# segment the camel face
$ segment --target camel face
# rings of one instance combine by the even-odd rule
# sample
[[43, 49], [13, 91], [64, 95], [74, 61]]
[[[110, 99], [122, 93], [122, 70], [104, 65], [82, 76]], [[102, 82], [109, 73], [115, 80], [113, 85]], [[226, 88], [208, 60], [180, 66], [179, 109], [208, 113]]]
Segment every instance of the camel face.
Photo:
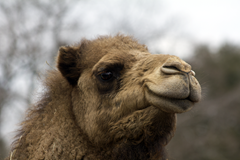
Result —
[[[81, 52], [78, 63], [73, 61], [78, 58], [70, 60], [76, 64], [81, 72], [79, 77], [74, 84], [73, 99], [73, 112], [79, 125], [88, 136], [93, 143], [107, 143], [111, 141], [118, 141], [125, 138], [129, 140], [129, 137], [139, 139], [137, 132], [141, 133], [146, 126], [151, 126], [153, 122], [144, 123], [139, 120], [147, 115], [150, 121], [155, 121], [172, 122], [167, 126], [162, 125], [161, 131], [167, 129], [166, 134], [170, 134], [175, 129], [175, 116], [166, 117], [168, 115], [185, 112], [191, 109], [195, 103], [201, 99], [201, 88], [198, 82], [194, 76], [196, 74], [191, 70], [191, 66], [176, 56], [166, 55], [154, 55], [149, 53], [147, 49], [138, 49], [127, 46], [130, 44], [123, 44], [119, 39], [120, 46], [109, 45], [105, 45], [101, 48], [97, 41], [89, 42], [80, 52], [80, 48], [62, 47], [59, 58], [70, 50], [74, 53]], [[61, 73], [68, 79], [64, 72], [60, 68]], [[123, 129], [118, 129], [120, 124], [124, 126]], [[155, 120], [160, 117], [165, 117], [164, 120], [161, 119]], [[131, 131], [133, 133], [126, 133]], [[169, 137], [166, 144], [170, 139]]]
[[[182, 60], [175, 56], [167, 55], [153, 55], [147, 52], [130, 51], [128, 53], [124, 53], [124, 57], [119, 62], [119, 55], [109, 54], [103, 56], [93, 67], [92, 72], [93, 78], [88, 79], [95, 79], [96, 87], [98, 90], [99, 94], [108, 95], [112, 96], [112, 101], [109, 105], [119, 109], [135, 111], [136, 110], [143, 109], [149, 106], [154, 106], [165, 112], [172, 113], [180, 113], [185, 112], [191, 109], [193, 105], [201, 99], [201, 88], [198, 82], [194, 76], [196, 74], [191, 70], [191, 66]], [[129, 57], [133, 57], [131, 61], [124, 61], [124, 59]], [[83, 82], [79, 82], [80, 86]]]

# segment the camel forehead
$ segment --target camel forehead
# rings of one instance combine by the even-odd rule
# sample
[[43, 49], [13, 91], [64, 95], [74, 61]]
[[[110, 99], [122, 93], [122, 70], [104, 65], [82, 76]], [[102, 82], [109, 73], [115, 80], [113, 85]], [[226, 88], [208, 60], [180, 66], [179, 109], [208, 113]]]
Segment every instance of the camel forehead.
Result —
[[163, 55], [151, 54], [148, 52], [144, 52], [136, 50], [123, 51], [119, 50], [111, 50], [106, 54], [102, 56], [104, 57], [99, 57], [99, 60], [94, 64], [90, 67], [94, 70], [92, 71], [100, 71], [103, 69], [108, 68], [108, 66], [111, 66], [116, 64], [122, 66], [126, 69], [128, 68], [129, 69], [133, 67], [136, 72], [138, 69], [136, 68], [140, 68], [143, 69], [143, 68], [147, 69], [154, 68], [157, 66], [162, 65], [162, 63], [166, 61], [170, 56], [171, 55]]
[[91, 54], [87, 54], [83, 60], [84, 61], [82, 62], [87, 64], [84, 66], [89, 66], [86, 68], [91, 68], [96, 67], [101, 64], [120, 64], [127, 65], [134, 62], [138, 60], [140, 56], [138, 56], [140, 55], [135, 53], [133, 54], [132, 55], [131, 50], [127, 51], [125, 50], [121, 50], [113, 48], [113, 49], [104, 50], [100, 52], [95, 52]]
[[[82, 53], [83, 53], [82, 58], [80, 63], [82, 64], [83, 68], [93, 68], [96, 64], [105, 62], [106, 63], [120, 63], [125, 65], [131, 67], [133, 63], [138, 63], [139, 61], [141, 65], [147, 65], [144, 67], [153, 67], [158, 64], [164, 62], [168, 57], [169, 59], [170, 55], [166, 55], [158, 54], [159, 55], [149, 53], [147, 47], [144, 45], [139, 44], [139, 43], [130, 37], [124, 37], [120, 35], [119, 36], [111, 37], [102, 37], [98, 39], [92, 41], [88, 41], [86, 46]], [[170, 57], [174, 57], [176, 56], [172, 56]]]
[[136, 57], [136, 59], [140, 59], [147, 56], [152, 55], [148, 52], [144, 52], [137, 50], [132, 50], [128, 53]]
[[119, 57], [128, 57], [125, 55], [130, 55], [135, 57], [140, 54], [136, 52], [148, 52], [148, 50], [146, 46], [138, 43], [138, 42], [131, 37], [119, 35], [116, 36], [112, 37], [111, 36], [101, 37], [92, 41], [88, 41], [84, 42], [86, 45], [82, 51], [82, 58], [81, 63], [85, 63], [85, 65], [89, 67], [93, 67], [99, 60], [105, 56], [107, 56], [112, 57], [110, 56]]
[[170, 57], [173, 57], [173, 59], [177, 58], [179, 58], [174, 56], [168, 55], [156, 54], [152, 54], [146, 51], [146, 52], [141, 51], [137, 50], [121, 50], [113, 48], [114, 49], [110, 49], [103, 51], [105, 52], [99, 52], [88, 55], [86, 55], [86, 57], [84, 61], [87, 63], [88, 68], [97, 68], [100, 66], [108, 64], [123, 64], [125, 67], [130, 68], [131, 68], [131, 66], [137, 63], [140, 65], [144, 65], [145, 67], [149, 67], [151, 68], [157, 65], [159, 65], [159, 63], [163, 63], [165, 61]]

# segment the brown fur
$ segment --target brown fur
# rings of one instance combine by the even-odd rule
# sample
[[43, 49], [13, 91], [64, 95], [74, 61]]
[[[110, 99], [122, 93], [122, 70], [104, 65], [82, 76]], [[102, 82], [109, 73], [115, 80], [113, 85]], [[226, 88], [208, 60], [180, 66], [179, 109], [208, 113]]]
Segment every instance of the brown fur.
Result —
[[[130, 37], [119, 35], [113, 37], [101, 37], [93, 41], [83, 40], [78, 46], [69, 46], [60, 48], [57, 60], [57, 70], [50, 71], [47, 76], [45, 82], [45, 92], [41, 100], [30, 109], [14, 144], [10, 155], [7, 159], [13, 160], [14, 159], [68, 159], [91, 160], [101, 160], [105, 159], [114, 160], [138, 159], [139, 160], [166, 160], [166, 155], [164, 148], [173, 136], [175, 129], [175, 113], [185, 112], [191, 108], [192, 104], [200, 100], [200, 87], [194, 77], [190, 75], [191, 67], [187, 64], [175, 56], [163, 55], [151, 55], [145, 46], [139, 44]], [[110, 71], [115, 76], [109, 81], [105, 81], [101, 79], [101, 73]], [[168, 79], [172, 79], [177, 84], [169, 84], [170, 88], [166, 89], [168, 85]], [[167, 69], [161, 71], [155, 68], [162, 68], [165, 64]], [[164, 84], [163, 88], [156, 86], [160, 82]], [[172, 71], [180, 73], [170, 74]], [[186, 87], [188, 83], [188, 91], [186, 91]], [[157, 87], [156, 91], [152, 88]], [[154, 75], [156, 71], [158, 75]], [[159, 75], [160, 78], [156, 80]]]

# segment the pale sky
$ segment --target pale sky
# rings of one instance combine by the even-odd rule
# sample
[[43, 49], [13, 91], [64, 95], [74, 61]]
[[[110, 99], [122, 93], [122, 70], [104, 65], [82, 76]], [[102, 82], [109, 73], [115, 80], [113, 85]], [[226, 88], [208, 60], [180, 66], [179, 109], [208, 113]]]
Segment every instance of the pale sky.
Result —
[[229, 41], [240, 45], [240, 0], [164, 0], [163, 3], [166, 11], [169, 15], [178, 16], [181, 18], [183, 31], [187, 33], [193, 37], [197, 41], [205, 43], [209, 43], [213, 45], [217, 45], [224, 42]]
[[[147, 43], [149, 47], [150, 51], [154, 52], [158, 50], [163, 51], [163, 53], [174, 54], [181, 57], [181, 58], [186, 57], [191, 54], [192, 50], [191, 51], [192, 44], [204, 43], [216, 48], [220, 45], [226, 42], [230, 42], [236, 44], [240, 44], [240, 0], [137, 0], [122, 1], [116, 0], [104, 0], [100, 1], [91, 0], [87, 1], [80, 1], [75, 13], [76, 16], [82, 10], [87, 17], [83, 24], [90, 27], [95, 26], [97, 27], [90, 29], [84, 36], [89, 37], [90, 33], [94, 35], [114, 33], [112, 29], [113, 24], [118, 23], [125, 19], [132, 22], [134, 32], [134, 36], [138, 36], [143, 37], [148, 34], [147, 30], [155, 30], [153, 29], [164, 27], [164, 22], [173, 20], [173, 31], [177, 30], [173, 35], [169, 34], [168, 37], [162, 38], [158, 41]], [[121, 25], [118, 29], [115, 25], [116, 31], [121, 31]], [[109, 18], [111, 15], [114, 19]], [[81, 9], [83, 8], [87, 8], [87, 10]]]

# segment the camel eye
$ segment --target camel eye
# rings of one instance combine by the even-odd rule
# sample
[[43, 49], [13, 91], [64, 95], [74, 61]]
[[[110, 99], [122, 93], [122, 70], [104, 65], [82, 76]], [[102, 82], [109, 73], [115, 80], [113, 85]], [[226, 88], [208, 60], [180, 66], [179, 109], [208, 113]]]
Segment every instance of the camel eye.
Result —
[[111, 80], [113, 77], [113, 73], [109, 71], [105, 71], [105, 72], [100, 73], [100, 76], [102, 80], [107, 81]]

